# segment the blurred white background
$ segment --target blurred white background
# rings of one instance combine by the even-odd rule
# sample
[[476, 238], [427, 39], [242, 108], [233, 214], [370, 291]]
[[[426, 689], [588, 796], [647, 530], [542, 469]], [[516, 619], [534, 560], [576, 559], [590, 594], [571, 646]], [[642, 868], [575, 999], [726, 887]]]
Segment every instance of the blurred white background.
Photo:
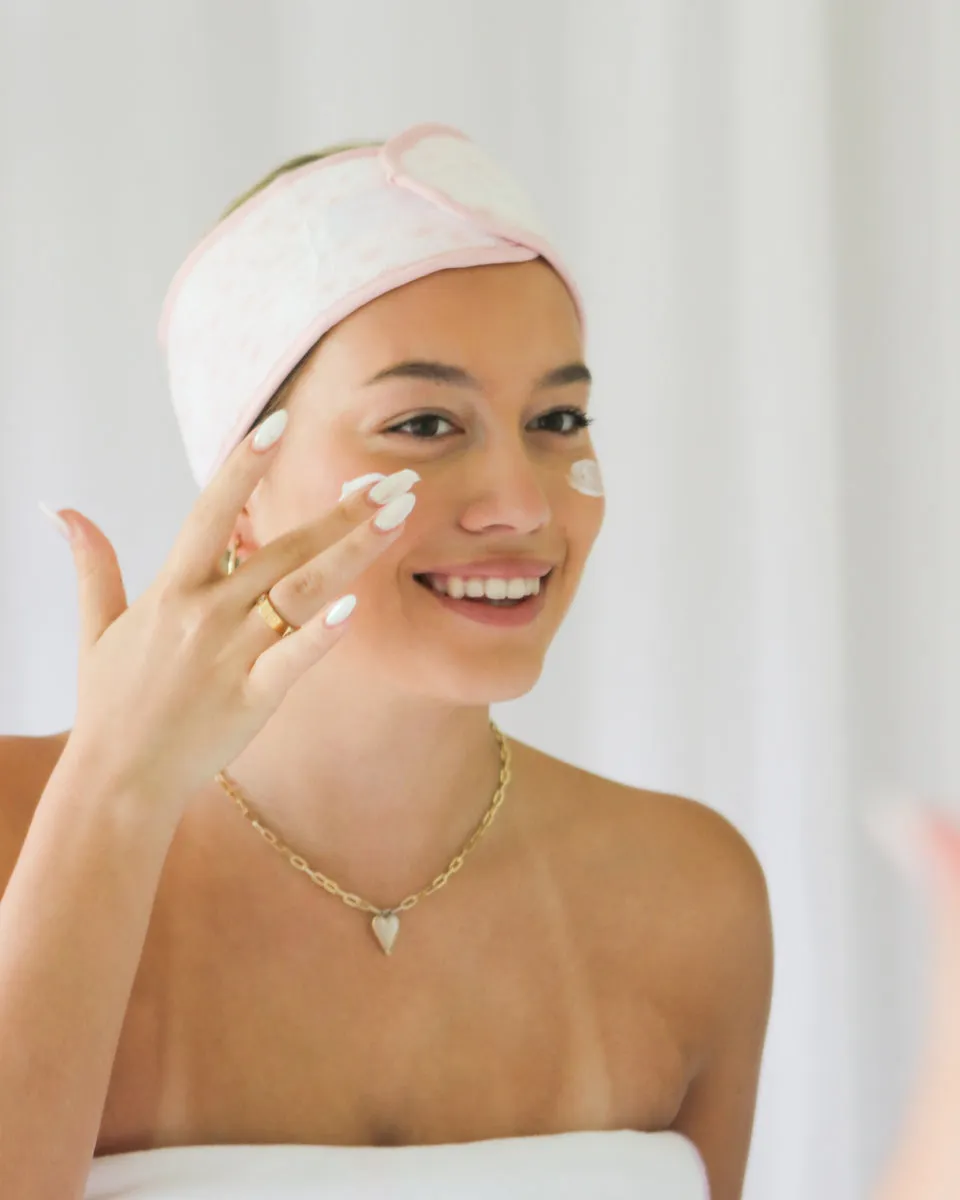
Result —
[[868, 842], [860, 813], [885, 786], [960, 798], [960, 570], [956, 555], [960, 493], [960, 7], [951, 0], [279, 0], [0, 1], [0, 730], [36, 734], [68, 727], [74, 714], [76, 614], [73, 567], [66, 548], [36, 510], [37, 499], [86, 511], [117, 544], [132, 600], [153, 576], [194, 499], [153, 336], [161, 300], [176, 267], [229, 201], [284, 158], [350, 138], [383, 137], [423, 119], [455, 124], [513, 168], [539, 202], [586, 293], [598, 447], [609, 491], [609, 516], [580, 595], [536, 691], [498, 714], [509, 731], [563, 757], [634, 784], [692, 795], [725, 812], [749, 837], [768, 873], [777, 942], [776, 983], [746, 1194], [748, 1200], [845, 1200], [865, 1194], [899, 1118], [916, 1045], [925, 957], [916, 904]]

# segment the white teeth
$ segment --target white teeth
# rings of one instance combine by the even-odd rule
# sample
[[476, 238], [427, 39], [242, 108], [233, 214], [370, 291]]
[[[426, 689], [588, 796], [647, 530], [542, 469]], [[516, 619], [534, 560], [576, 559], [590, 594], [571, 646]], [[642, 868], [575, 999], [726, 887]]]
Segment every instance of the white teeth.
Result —
[[528, 596], [540, 594], [541, 578], [533, 577], [495, 578], [444, 576], [433, 576], [429, 575], [425, 577], [431, 588], [441, 594], [446, 594], [455, 599], [466, 597], [474, 599], [486, 598], [492, 600], [520, 600]]

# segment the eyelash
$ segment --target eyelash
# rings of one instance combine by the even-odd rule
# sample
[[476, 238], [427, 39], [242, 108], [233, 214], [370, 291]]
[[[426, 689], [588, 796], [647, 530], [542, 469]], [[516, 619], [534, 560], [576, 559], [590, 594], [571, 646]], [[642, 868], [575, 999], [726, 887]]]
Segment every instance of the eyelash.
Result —
[[[573, 418], [573, 427], [565, 431], [555, 430], [540, 430], [562, 437], [572, 437], [593, 423], [594, 419], [578, 408], [568, 407], [551, 410], [535, 419], [541, 421], [551, 417], [568, 415]], [[409, 418], [387, 429], [385, 433], [414, 437], [418, 440], [441, 440], [440, 437], [424, 437], [405, 432], [403, 427], [435, 418], [454, 424], [449, 418], [438, 412], [427, 411]]]

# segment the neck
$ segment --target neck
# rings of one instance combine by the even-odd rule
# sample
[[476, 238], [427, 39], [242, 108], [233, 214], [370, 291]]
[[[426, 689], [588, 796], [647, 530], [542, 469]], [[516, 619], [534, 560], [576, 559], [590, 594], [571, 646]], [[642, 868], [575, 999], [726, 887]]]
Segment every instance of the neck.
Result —
[[[322, 672], [310, 672], [289, 692], [282, 705], [259, 734], [226, 769], [258, 816], [296, 853], [352, 891], [367, 888], [395, 899], [398, 893], [421, 888], [457, 853], [479, 822], [494, 796], [500, 774], [500, 753], [486, 707], [458, 707], [416, 697], [362, 694], [316, 684], [327, 683]], [[239, 818], [239, 811], [229, 814], [230, 799], [216, 787], [228, 820]], [[380, 903], [381, 895], [364, 897]]]

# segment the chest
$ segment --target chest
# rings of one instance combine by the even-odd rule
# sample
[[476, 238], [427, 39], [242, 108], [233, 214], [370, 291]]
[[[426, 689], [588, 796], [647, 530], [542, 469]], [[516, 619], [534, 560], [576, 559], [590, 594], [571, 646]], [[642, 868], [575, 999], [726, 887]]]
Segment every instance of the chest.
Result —
[[671, 999], [672, 982], [642, 969], [637, 934], [617, 934], [600, 912], [553, 895], [548, 899], [500, 892], [482, 877], [429, 899], [403, 917], [394, 952], [385, 957], [374, 938], [368, 917], [321, 893], [304, 898], [298, 878], [276, 877], [276, 890], [221, 889], [159, 903], [124, 1026], [101, 1131], [99, 1153], [155, 1144], [242, 1142], [305, 1142], [330, 1145], [425, 1144], [591, 1129], [665, 1129], [679, 1108], [687, 1083], [690, 1031]]

